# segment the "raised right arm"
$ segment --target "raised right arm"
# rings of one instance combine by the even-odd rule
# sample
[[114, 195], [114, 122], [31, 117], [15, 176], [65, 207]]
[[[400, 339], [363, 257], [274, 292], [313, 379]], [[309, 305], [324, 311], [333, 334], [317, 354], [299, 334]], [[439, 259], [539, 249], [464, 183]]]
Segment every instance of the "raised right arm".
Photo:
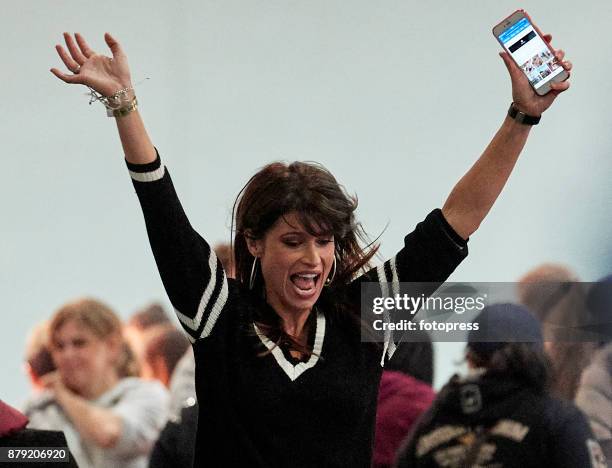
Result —
[[[140, 115], [136, 109], [126, 114], [115, 118], [129, 171], [142, 208], [151, 246], [164, 287], [182, 325], [191, 341], [208, 336], [227, 302], [228, 294], [227, 280], [220, 263], [210, 247], [191, 226], [176, 194], [169, 174], [163, 165], [147, 133]], [[109, 33], [105, 34], [105, 40], [112, 53], [112, 58], [96, 54], [79, 33], [74, 38], [65, 32], [64, 37], [69, 53], [59, 44], [55, 48], [66, 66], [73, 74], [64, 73], [55, 68], [50, 71], [66, 83], [86, 85], [101, 95], [107, 97], [127, 88], [131, 89], [131, 79], [126, 55], [116, 40]]]

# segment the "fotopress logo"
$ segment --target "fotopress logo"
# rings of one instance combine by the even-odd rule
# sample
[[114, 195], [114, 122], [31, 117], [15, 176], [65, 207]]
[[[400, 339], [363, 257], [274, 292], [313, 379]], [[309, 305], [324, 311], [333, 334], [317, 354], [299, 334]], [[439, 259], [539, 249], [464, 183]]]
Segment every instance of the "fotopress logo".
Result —
[[374, 314], [382, 314], [386, 311], [406, 311], [412, 315], [416, 314], [419, 310], [436, 312], [434, 311], [452, 312], [458, 314], [462, 314], [468, 311], [480, 311], [485, 307], [486, 303], [487, 293], [475, 297], [471, 296], [426, 297], [423, 293], [419, 296], [415, 297], [408, 294], [397, 294], [393, 297], [374, 297], [372, 300], [372, 310]]

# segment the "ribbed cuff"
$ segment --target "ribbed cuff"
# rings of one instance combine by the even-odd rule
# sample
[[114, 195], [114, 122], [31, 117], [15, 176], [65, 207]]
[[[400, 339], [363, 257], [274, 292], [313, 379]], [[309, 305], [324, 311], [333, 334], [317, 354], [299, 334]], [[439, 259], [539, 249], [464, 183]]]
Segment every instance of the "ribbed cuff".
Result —
[[152, 182], [161, 179], [165, 173], [165, 168], [161, 163], [161, 159], [156, 148], [155, 147], [156, 155], [156, 159], [152, 162], [144, 164], [136, 164], [125, 161], [132, 179], [139, 182]]

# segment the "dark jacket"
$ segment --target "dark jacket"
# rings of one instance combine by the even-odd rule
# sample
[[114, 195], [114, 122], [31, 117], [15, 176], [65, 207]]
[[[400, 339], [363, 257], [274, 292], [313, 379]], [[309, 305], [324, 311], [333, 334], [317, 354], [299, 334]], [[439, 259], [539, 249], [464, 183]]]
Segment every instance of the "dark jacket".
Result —
[[162, 431], [152, 451], [149, 464], [149, 468], [164, 468], [168, 467], [179, 468], [192, 468], [194, 464], [194, 459], [196, 435], [198, 423], [198, 403], [185, 407], [181, 410], [179, 419], [168, 422]]
[[595, 436], [601, 445], [608, 460], [612, 460], [612, 341], [601, 348], [594, 357], [591, 363], [582, 374], [580, 385], [575, 400], [577, 405], [587, 416]]
[[462, 380], [455, 376], [441, 391], [438, 397], [398, 456], [397, 467], [450, 467], [541, 468], [598, 468], [607, 467], [600, 447], [594, 438], [585, 417], [572, 403], [555, 399], [540, 391], [535, 390], [523, 382], [499, 375], [483, 374], [472, 379]]

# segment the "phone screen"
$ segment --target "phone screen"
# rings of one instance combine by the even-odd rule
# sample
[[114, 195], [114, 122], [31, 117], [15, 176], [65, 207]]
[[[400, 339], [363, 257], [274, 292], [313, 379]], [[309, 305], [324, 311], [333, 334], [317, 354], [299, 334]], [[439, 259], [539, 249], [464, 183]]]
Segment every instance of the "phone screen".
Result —
[[559, 64], [553, 54], [527, 18], [523, 18], [502, 32], [498, 37], [500, 41], [526, 75], [534, 88], [538, 88], [563, 71], [563, 67]]

